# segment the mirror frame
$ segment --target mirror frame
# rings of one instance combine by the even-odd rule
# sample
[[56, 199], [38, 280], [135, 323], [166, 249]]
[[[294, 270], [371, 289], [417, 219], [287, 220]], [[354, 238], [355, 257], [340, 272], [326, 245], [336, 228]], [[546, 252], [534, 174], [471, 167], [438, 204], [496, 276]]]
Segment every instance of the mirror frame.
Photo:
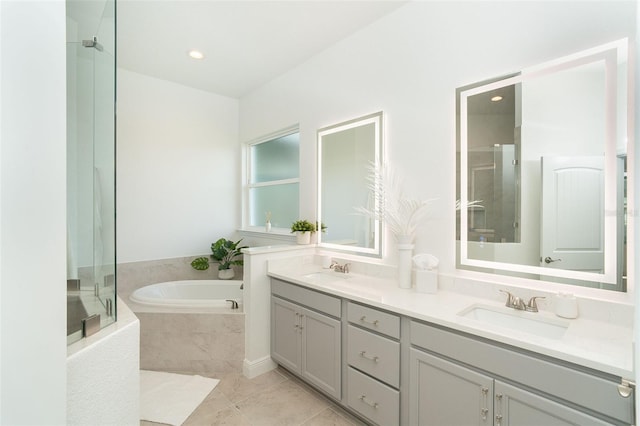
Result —
[[[322, 185], [322, 150], [323, 138], [330, 135], [357, 127], [370, 124], [374, 124], [374, 158], [371, 166], [379, 166], [382, 164], [383, 146], [383, 112], [381, 111], [340, 123], [322, 128], [317, 131], [317, 210], [316, 217], [318, 223], [322, 223], [322, 200], [323, 196]], [[318, 246], [336, 251], [346, 252], [373, 257], [377, 257], [381, 258], [383, 255], [383, 239], [382, 224], [380, 220], [376, 219], [372, 219], [374, 222], [373, 228], [374, 234], [374, 247], [372, 248], [335, 244], [322, 241], [322, 231], [318, 229], [317, 236]], [[375, 198], [376, 207], [379, 207], [381, 200]], [[354, 215], [360, 214], [354, 210]]]
[[[616, 109], [618, 84], [617, 80], [618, 60], [627, 58], [628, 40], [624, 39], [600, 46], [526, 69], [514, 76], [462, 91], [459, 95], [460, 111], [460, 171], [466, 171], [468, 167], [467, 160], [467, 98], [486, 91], [524, 82], [556, 72], [603, 60], [605, 64], [605, 114], [606, 128], [605, 133], [604, 206], [604, 273], [598, 273], [547, 268], [536, 266], [468, 258], [468, 209], [460, 208], [460, 265], [493, 269], [495, 274], [498, 270], [543, 275], [548, 277], [567, 278], [615, 285], [617, 281], [617, 267], [616, 222], [617, 216], [616, 189]], [[460, 206], [465, 206], [468, 202], [468, 173], [459, 173]], [[630, 76], [627, 69], [627, 81]], [[633, 182], [633, 177], [627, 181]]]

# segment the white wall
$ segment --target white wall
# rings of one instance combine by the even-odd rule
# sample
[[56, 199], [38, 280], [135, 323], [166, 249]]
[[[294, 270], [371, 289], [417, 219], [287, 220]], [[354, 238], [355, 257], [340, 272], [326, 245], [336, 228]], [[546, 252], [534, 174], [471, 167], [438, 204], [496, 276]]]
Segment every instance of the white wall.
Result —
[[[243, 98], [240, 104], [240, 140], [246, 141], [279, 128], [300, 122], [302, 164], [310, 165], [301, 169], [301, 217], [313, 217], [315, 208], [315, 132], [319, 128], [380, 110], [384, 111], [386, 118], [386, 150], [389, 163], [406, 176], [409, 194], [417, 198], [439, 198], [432, 206], [431, 220], [418, 229], [415, 252], [430, 252], [441, 259], [440, 272], [451, 273], [455, 269], [454, 224], [455, 181], [455, 88], [504, 74], [627, 36], [633, 36], [635, 29], [635, 2], [422, 2], [410, 3]], [[386, 262], [394, 263], [395, 251], [388, 237]]]
[[0, 203], [1, 207], [0, 238], [0, 350], [1, 354], [0, 369], [0, 425], [41, 424], [54, 425], [66, 423], [65, 397], [66, 393], [66, 239], [65, 194], [66, 188], [65, 91], [65, 3], [54, 1], [0, 1], [1, 117]]
[[212, 242], [221, 237], [230, 238], [239, 224], [240, 212], [240, 184], [238, 136], [238, 100], [232, 99], [124, 70], [119, 68], [117, 90], [117, 258], [119, 263], [207, 254]]
[[67, 389], [66, 393], [67, 413], [67, 425], [91, 426], [106, 425], [136, 426], [140, 424], [140, 362], [140, 347], [139, 343], [140, 325], [138, 318], [119, 298], [117, 303], [118, 321], [114, 324], [104, 328], [96, 334], [69, 345], [67, 363]]

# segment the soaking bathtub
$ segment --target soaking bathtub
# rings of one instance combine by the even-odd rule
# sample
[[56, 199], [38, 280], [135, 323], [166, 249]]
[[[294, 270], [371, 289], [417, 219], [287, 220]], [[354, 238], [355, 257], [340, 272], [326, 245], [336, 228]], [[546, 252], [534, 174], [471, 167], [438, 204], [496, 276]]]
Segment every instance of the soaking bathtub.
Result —
[[130, 296], [130, 300], [135, 303], [147, 306], [170, 308], [206, 308], [235, 309], [242, 308], [242, 280], [181, 280], [152, 284], [135, 290]]
[[[243, 310], [241, 280], [185, 280], [159, 283], [145, 286], [134, 291], [129, 297], [131, 309], [140, 320], [140, 369], [166, 371], [217, 377], [230, 373], [241, 373], [244, 356], [244, 326], [245, 316]], [[238, 308], [233, 309], [234, 302], [238, 303]]]

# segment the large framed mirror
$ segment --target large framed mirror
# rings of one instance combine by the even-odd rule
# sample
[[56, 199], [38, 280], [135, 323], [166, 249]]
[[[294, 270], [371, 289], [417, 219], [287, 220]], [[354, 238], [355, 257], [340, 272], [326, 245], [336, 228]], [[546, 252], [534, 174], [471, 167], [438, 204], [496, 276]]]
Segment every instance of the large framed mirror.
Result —
[[626, 291], [626, 168], [627, 122], [627, 40], [621, 40], [527, 69], [507, 77], [467, 86], [458, 90], [458, 197], [457, 210], [458, 268], [467, 269], [548, 281], [622, 291]]
[[317, 217], [322, 229], [318, 233], [318, 243], [320, 247], [378, 257], [382, 256], [382, 241], [381, 222], [356, 212], [356, 207], [366, 207], [370, 209], [379, 202], [370, 188], [371, 167], [381, 163], [383, 112], [379, 112], [323, 128], [318, 131], [317, 145], [318, 149], [318, 208]]

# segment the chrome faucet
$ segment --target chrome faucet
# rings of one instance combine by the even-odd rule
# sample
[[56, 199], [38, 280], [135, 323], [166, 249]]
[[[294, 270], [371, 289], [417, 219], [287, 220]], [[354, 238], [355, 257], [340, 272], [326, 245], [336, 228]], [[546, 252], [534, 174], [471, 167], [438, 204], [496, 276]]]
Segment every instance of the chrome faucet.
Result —
[[536, 296], [531, 298], [527, 304], [525, 304], [524, 300], [519, 297], [514, 295], [506, 290], [499, 290], [507, 295], [505, 306], [511, 308], [518, 310], [522, 310], [530, 312], [539, 312], [538, 307], [536, 301], [538, 299], [545, 299], [545, 297]]
[[350, 263], [345, 263], [344, 265], [340, 265], [337, 261], [332, 261], [330, 268], [337, 272], [345, 273], [349, 273], [349, 269]]

